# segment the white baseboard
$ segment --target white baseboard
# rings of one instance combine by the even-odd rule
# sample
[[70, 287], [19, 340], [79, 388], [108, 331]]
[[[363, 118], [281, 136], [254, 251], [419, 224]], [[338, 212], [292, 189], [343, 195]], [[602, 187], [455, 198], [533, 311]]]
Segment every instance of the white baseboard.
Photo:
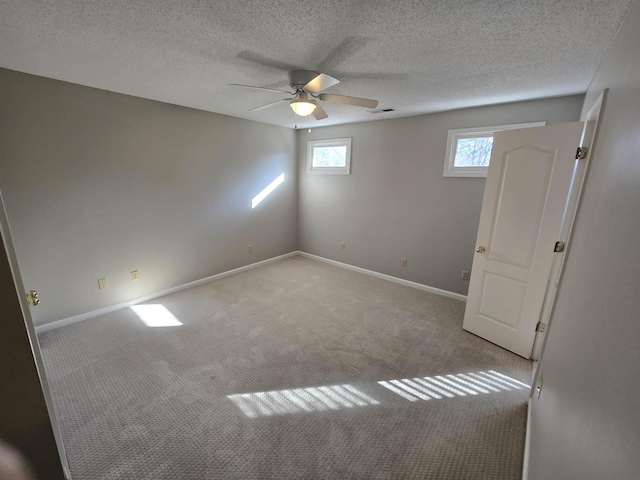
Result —
[[532, 398], [530, 397], [527, 403], [527, 413], [526, 428], [525, 441], [523, 463], [522, 480], [528, 480], [529, 459], [530, 449], [531, 425], [531, 404]]
[[123, 302], [74, 316], [43, 324], [35, 327], [36, 333], [38, 334], [106, 314], [141, 303], [217, 280], [235, 274], [290, 257], [298, 255], [310, 258], [340, 267], [389, 281], [421, 290], [466, 302], [467, 296], [414, 282], [358, 267], [300, 251], [294, 251], [289, 253], [227, 271], [208, 277], [147, 295]]
[[208, 277], [164, 290], [106, 307], [70, 317], [47, 323], [35, 327], [36, 333], [38, 334], [106, 314], [141, 303], [197, 286], [235, 274], [290, 257], [298, 255], [298, 251], [294, 251], [289, 253], [274, 257], [224, 272]]
[[296, 252], [302, 256], [310, 258], [347, 269], [382, 279], [428, 292], [465, 302], [468, 298], [464, 295], [433, 287], [381, 273], [354, 266], [315, 255], [300, 251]]

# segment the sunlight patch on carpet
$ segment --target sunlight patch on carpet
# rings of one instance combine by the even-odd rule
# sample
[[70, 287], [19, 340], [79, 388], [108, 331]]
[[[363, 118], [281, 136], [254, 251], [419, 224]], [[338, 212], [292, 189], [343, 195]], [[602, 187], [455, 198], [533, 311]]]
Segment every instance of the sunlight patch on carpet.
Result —
[[313, 387], [232, 395], [227, 397], [248, 417], [253, 418], [260, 416], [281, 415], [296, 413], [330, 410], [336, 410], [342, 408], [362, 407], [370, 405], [379, 405], [378, 401], [349, 384], [331, 386]]
[[143, 305], [135, 305], [130, 307], [145, 325], [149, 327], [166, 327], [179, 326], [183, 325], [167, 308], [160, 304], [147, 304]]
[[378, 384], [406, 399], [412, 401], [450, 398], [493, 393], [504, 391], [519, 390], [529, 388], [529, 386], [522, 382], [493, 370], [486, 372], [472, 372], [465, 374], [449, 375], [408, 379], [381, 381]]

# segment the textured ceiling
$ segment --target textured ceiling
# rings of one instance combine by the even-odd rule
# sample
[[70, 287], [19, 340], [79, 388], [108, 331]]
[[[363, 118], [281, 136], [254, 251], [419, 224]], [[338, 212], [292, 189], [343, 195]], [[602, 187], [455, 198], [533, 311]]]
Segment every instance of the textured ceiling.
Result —
[[251, 108], [283, 98], [283, 94], [227, 86], [235, 83], [288, 89], [287, 71], [306, 68], [331, 75], [342, 81], [326, 92], [379, 99], [379, 109], [396, 108], [397, 112], [373, 114], [363, 108], [322, 103], [330, 118], [320, 121], [297, 118], [298, 127], [329, 125], [409, 115], [497, 103], [585, 92], [633, 0], [325, 0], [321, 1], [159, 0], [0, 0], [0, 67], [16, 70], [127, 94], [293, 128], [296, 118], [286, 103], [252, 113]]

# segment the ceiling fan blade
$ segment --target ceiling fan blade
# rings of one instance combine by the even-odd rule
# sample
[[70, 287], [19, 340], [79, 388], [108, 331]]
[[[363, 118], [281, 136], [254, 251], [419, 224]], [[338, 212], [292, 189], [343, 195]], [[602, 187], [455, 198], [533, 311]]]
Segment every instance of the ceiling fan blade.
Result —
[[328, 115], [324, 109], [320, 106], [318, 102], [315, 102], [316, 106], [316, 107], [312, 113], [313, 117], [317, 120], [320, 120], [328, 117]]
[[316, 94], [340, 82], [340, 81], [326, 74], [320, 73], [303, 87], [305, 91]]
[[323, 101], [334, 103], [344, 104], [367, 108], [376, 108], [378, 104], [377, 100], [370, 99], [358, 97], [345, 96], [341, 95], [329, 94], [320, 94], [318, 98]]
[[248, 111], [257, 111], [271, 107], [284, 102], [290, 102], [290, 99], [283, 99], [260, 106], [251, 109]]
[[275, 89], [263, 87], [252, 86], [248, 85], [236, 84], [228, 84], [226, 85], [231, 86], [261, 90], [274, 92], [292, 94], [291, 92], [284, 90]]
[[386, 73], [364, 72], [352, 72], [350, 73], [334, 71], [332, 72], [342, 79], [354, 79], [377, 80], [407, 80], [409, 77], [409, 75], [405, 73]]

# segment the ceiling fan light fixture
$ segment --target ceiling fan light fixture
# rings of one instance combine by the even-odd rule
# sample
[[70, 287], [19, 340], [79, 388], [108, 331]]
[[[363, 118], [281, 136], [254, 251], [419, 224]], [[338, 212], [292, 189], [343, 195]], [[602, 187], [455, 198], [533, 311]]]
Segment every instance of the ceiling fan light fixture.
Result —
[[312, 101], [305, 99], [294, 99], [290, 101], [290, 106], [295, 113], [299, 116], [305, 117], [311, 114], [316, 109], [316, 105], [314, 101]]
[[298, 90], [296, 93], [295, 98], [290, 101], [290, 106], [296, 115], [304, 117], [310, 115], [316, 109], [317, 105], [315, 100], [309, 100], [308, 94], [306, 92]]

